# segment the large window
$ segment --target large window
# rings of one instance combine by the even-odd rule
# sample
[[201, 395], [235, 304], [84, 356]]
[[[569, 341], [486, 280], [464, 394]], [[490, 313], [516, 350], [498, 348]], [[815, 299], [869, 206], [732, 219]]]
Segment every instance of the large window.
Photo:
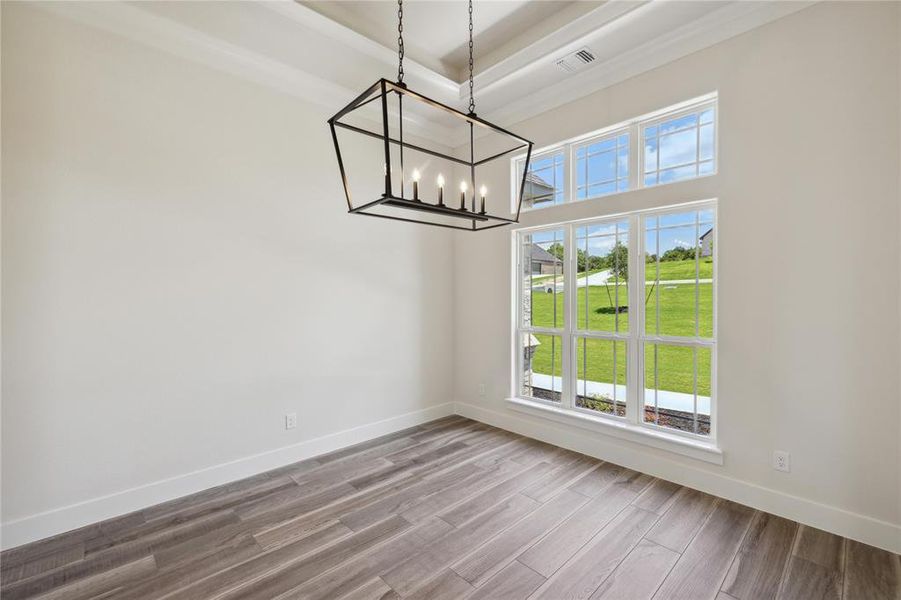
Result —
[[707, 202], [681, 207], [519, 231], [517, 235], [516, 371], [515, 396], [588, 415], [640, 429], [653, 429], [708, 440], [714, 436], [715, 384], [715, 203]]
[[[716, 155], [716, 137], [717, 101], [714, 93], [560, 143], [533, 155], [525, 181], [522, 209], [529, 210], [578, 201], [715, 174], [717, 166]], [[515, 180], [514, 191], [519, 192], [524, 156], [513, 160]]]

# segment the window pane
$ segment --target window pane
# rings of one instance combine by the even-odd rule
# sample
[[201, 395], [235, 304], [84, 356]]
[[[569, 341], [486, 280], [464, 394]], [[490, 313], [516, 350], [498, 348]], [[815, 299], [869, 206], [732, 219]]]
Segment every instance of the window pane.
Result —
[[626, 411], [626, 343], [622, 341], [582, 338], [577, 338], [576, 343], [577, 378], [575, 394], [577, 406], [591, 410], [623, 417]]
[[523, 302], [522, 311], [522, 323], [526, 326], [553, 328], [562, 328], [564, 324], [564, 231], [560, 229], [521, 235], [521, 253]]
[[643, 128], [644, 166], [644, 186], [650, 186], [692, 178], [715, 172], [715, 138], [714, 107], [709, 107], [702, 110], [665, 121], [656, 125]]
[[563, 150], [559, 150], [553, 153], [531, 158], [528, 172], [526, 176], [523, 197], [523, 208], [531, 208], [564, 203], [564, 187], [565, 175]]
[[524, 396], [556, 402], [560, 402], [562, 386], [562, 351], [561, 336], [523, 333], [521, 337], [522, 349], [522, 372], [521, 391]]
[[645, 284], [646, 334], [711, 338], [713, 334], [713, 265], [714, 231], [711, 211], [705, 210], [662, 215], [657, 221], [645, 220]]
[[600, 196], [628, 189], [629, 137], [628, 132], [599, 140], [580, 147], [576, 151], [576, 161], [577, 199], [581, 199]]
[[697, 135], [695, 129], [682, 131], [659, 138], [659, 167], [662, 169], [697, 162]]
[[576, 282], [577, 304], [577, 328], [583, 330], [618, 332], [628, 331], [629, 314], [628, 309], [628, 220], [584, 226], [576, 229], [576, 247], [578, 267]]
[[711, 350], [707, 348], [656, 344], [645, 344], [644, 392], [645, 404], [643, 421], [665, 427], [708, 436], [710, 432], [711, 378]]

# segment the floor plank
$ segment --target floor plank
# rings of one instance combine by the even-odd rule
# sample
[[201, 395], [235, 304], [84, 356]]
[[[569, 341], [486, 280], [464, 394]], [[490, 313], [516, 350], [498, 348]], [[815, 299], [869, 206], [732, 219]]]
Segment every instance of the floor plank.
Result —
[[382, 579], [401, 595], [405, 595], [414, 589], [420, 582], [431, 574], [450, 566], [457, 558], [465, 555], [477, 548], [508, 527], [541, 506], [537, 501], [517, 493], [474, 519], [451, 531], [412, 559], [401, 564], [382, 574]]
[[838, 536], [811, 527], [801, 526], [799, 530], [787, 571], [777, 597], [784, 600], [823, 599], [840, 599], [842, 595], [842, 573], [844, 562], [845, 540]]
[[846, 548], [847, 556], [845, 564], [843, 600], [898, 600], [901, 596], [901, 558], [897, 555], [848, 539]]
[[544, 577], [549, 577], [598, 532], [602, 529], [639, 495], [628, 484], [631, 476], [626, 473], [621, 476], [623, 485], [614, 484], [608, 493], [603, 494], [590, 502], [546, 536], [522, 554], [518, 560]]
[[648, 539], [677, 552], [682, 553], [700, 529], [714, 508], [717, 498], [689, 488], [682, 488], [671, 506], [648, 535]]
[[607, 526], [602, 530], [570, 560], [545, 582], [533, 596], [535, 599], [556, 600], [563, 598], [576, 600], [590, 598], [604, 581], [640, 541], [644, 535], [658, 519], [658, 515], [630, 505]]
[[413, 592], [404, 596], [406, 598], [412, 600], [455, 600], [464, 597], [474, 590], [473, 586], [450, 569], [445, 569], [436, 577], [428, 581], [419, 587]]
[[399, 600], [400, 596], [378, 577], [377, 577], [372, 579], [367, 583], [346, 595], [340, 597], [339, 600]]
[[453, 570], [470, 583], [478, 587], [501, 570], [532, 544], [588, 502], [588, 498], [570, 490], [565, 490], [560, 495], [484, 545], [468, 557], [452, 566]]
[[613, 599], [674, 598], [745, 600], [756, 598], [900, 599], [901, 557], [580, 454], [459, 417], [450, 417], [91, 525], [0, 554], [0, 595], [4, 600], [51, 599], [133, 600], [228, 599], [304, 600], [432, 598], [523, 599], [528, 597]]
[[709, 519], [690, 543], [653, 598], [657, 599], [714, 600], [750, 523], [754, 513], [753, 509], [731, 502], [723, 501], [718, 503]]
[[644, 538], [616, 568], [591, 597], [591, 600], [650, 600], [679, 558], [679, 554]]
[[771, 600], [776, 597], [797, 531], [797, 523], [766, 513], [758, 513], [729, 571], [721, 590], [740, 600]]
[[517, 561], [513, 561], [473, 593], [467, 600], [520, 600], [528, 597], [545, 582], [545, 578]]

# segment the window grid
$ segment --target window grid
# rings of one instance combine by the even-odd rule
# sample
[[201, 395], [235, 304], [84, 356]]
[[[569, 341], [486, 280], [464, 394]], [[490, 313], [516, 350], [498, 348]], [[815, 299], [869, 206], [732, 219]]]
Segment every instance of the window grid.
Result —
[[[580, 143], [573, 145], [573, 154], [575, 161], [576, 182], [575, 187], [577, 200], [589, 199], [629, 190], [631, 186], [629, 177], [631, 157], [630, 141], [631, 137], [630, 130], [624, 129]], [[602, 159], [606, 155], [610, 155], [612, 159], [612, 176], [604, 178], [592, 179], [591, 167], [597, 163], [592, 159]]]
[[[620, 227], [623, 217], [601, 219], [518, 232], [518, 241], [536, 231], [562, 230], [564, 240], [566, 272], [563, 277], [565, 317], [561, 327], [551, 329], [524, 325], [522, 318], [517, 318], [516, 340], [531, 332], [559, 335], [561, 340], [562, 380], [560, 402], [553, 404], [565, 409], [628, 423], [632, 425], [713, 443], [716, 439], [715, 384], [715, 329], [716, 317], [715, 286], [712, 293], [712, 333], [710, 337], [701, 336], [699, 307], [701, 275], [700, 271], [701, 245], [699, 238], [705, 222], [700, 219], [703, 211], [712, 215], [710, 223], [715, 228], [715, 203], [705, 202], [683, 207], [633, 213], [628, 218], [629, 279], [635, 280], [628, 290], [628, 304], [640, 307], [631, 313], [628, 331], [589, 329], [587, 303], [584, 320], [574, 318], [578, 313], [578, 249], [584, 249], [588, 236], [580, 236], [580, 230], [596, 225], [611, 224], [616, 234], [621, 235]], [[645, 301], [649, 296], [642, 285], [645, 281], [645, 252], [648, 247], [646, 229], [649, 222], [657, 223], [651, 228], [661, 231], [685, 225], [660, 226], [659, 221], [650, 221], [670, 214], [694, 212], [695, 242], [695, 310], [694, 336], [661, 334], [659, 317], [652, 332], [645, 329]], [[691, 431], [660, 425], [659, 390], [660, 348], [682, 348], [691, 352], [691, 388], [692, 392]], [[587, 346], [590, 340], [604, 340], [610, 342], [613, 360], [610, 382], [612, 388], [613, 414], [579, 406], [579, 395], [587, 396], [589, 368]], [[699, 432], [699, 352], [709, 353], [709, 432]], [[619, 387], [620, 359], [625, 362], [625, 398], [621, 398]], [[517, 296], [521, 305], [525, 291], [524, 278], [519, 277]], [[652, 247], [657, 258], [652, 264], [660, 264], [660, 243], [658, 235]], [[523, 373], [523, 352], [517, 351], [516, 373]], [[647, 349], [651, 349], [652, 376], [646, 374]], [[517, 262], [522, 261], [524, 244], [519, 242]], [[714, 257], [711, 285], [716, 286], [716, 264]], [[646, 418], [648, 409], [654, 416], [653, 422]], [[659, 314], [661, 304], [657, 301], [655, 311]], [[653, 406], [647, 403], [649, 398], [653, 398]], [[624, 401], [626, 410], [619, 411]], [[655, 285], [658, 294], [661, 286]], [[658, 266], [657, 283], [660, 276]], [[715, 257], [715, 244], [712, 248]]]
[[[712, 94], [681, 104], [677, 108], [660, 110], [650, 116], [642, 116], [621, 124], [559, 144], [532, 157], [532, 164], [553, 154], [556, 166], [562, 166], [563, 177], [554, 183], [553, 201], [543, 201], [536, 204], [529, 201], [529, 185], [526, 186], [522, 210], [527, 211], [565, 203], [582, 201], [660, 185], [715, 175], [718, 167], [718, 105], [716, 95]], [[660, 152], [656, 152], [652, 166], [648, 160], [644, 133], [649, 129], [656, 132], [653, 136], [659, 149], [659, 138], [694, 130], [694, 159], [660, 167]], [[620, 171], [620, 160], [616, 160], [616, 178], [589, 182], [586, 154], [591, 146], [610, 140], [616, 140], [616, 157], [622, 152], [627, 155], [626, 167]], [[511, 207], [515, 211], [519, 199], [516, 195], [521, 177], [524, 157], [513, 157]], [[682, 125], [661, 134], [659, 127], [693, 114], [699, 117], [694, 125]], [[661, 180], [680, 169], [691, 170], [691, 174]], [[612, 184], [615, 189], [593, 193], [591, 189]]]
[[[642, 145], [641, 158], [643, 167], [641, 180], [644, 188], [702, 176], [715, 173], [716, 121], [716, 103], [707, 103], [641, 123], [641, 141]], [[661, 165], [661, 140], [668, 140], [684, 134], [694, 132], [694, 151], [692, 156], [671, 164]], [[709, 137], [711, 149], [709, 157], [704, 152], [704, 143]], [[653, 160], [649, 162], [649, 151], [653, 147]], [[672, 179], [662, 180], [671, 173]], [[676, 174], [680, 171], [686, 175]], [[671, 128], [664, 129], [671, 124]], [[691, 173], [686, 171], [690, 167]]]

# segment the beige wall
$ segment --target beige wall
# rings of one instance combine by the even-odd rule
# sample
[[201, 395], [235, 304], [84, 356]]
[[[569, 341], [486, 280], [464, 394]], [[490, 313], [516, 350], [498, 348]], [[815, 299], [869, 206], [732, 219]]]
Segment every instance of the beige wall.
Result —
[[[899, 3], [823, 3], [514, 126], [510, 128], [545, 145], [713, 91], [719, 91], [719, 174], [713, 177], [527, 213], [522, 224], [534, 225], [719, 197], [719, 345], [718, 356], [719, 436], [726, 464], [717, 466], [515, 413], [503, 402], [510, 389], [511, 234], [508, 230], [457, 238], [455, 288], [456, 398], [464, 412], [730, 497], [843, 532], [901, 549], [899, 498], [899, 203]], [[769, 467], [774, 449], [791, 451], [792, 473], [779, 473]]]
[[[324, 112], [293, 98], [19, 3], [2, 4], [2, 270], [3, 303], [2, 516], [4, 524], [129, 490], [135, 493], [113, 508], [159, 498], [139, 487], [451, 401], [451, 321], [433, 317], [451, 313], [451, 237], [446, 232], [348, 216]], [[60, 512], [58, 527], [72, 527], [71, 516], [104, 514], [77, 512]], [[299, 428], [285, 431], [284, 413], [298, 412]], [[5, 545], [21, 540], [21, 528], [5, 529]], [[243, 466], [221, 472], [221, 477], [241, 475]]]

